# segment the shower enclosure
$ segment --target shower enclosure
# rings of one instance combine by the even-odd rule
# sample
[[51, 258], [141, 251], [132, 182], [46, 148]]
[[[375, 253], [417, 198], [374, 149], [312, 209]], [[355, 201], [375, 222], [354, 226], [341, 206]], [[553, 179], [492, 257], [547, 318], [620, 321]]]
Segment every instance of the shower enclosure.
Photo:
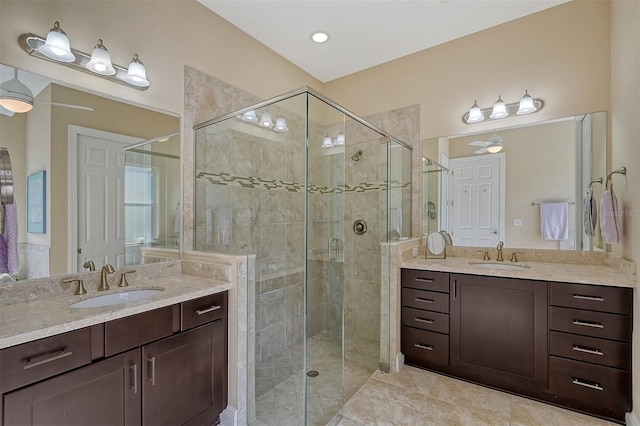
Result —
[[195, 126], [195, 250], [249, 255], [255, 262], [256, 279], [249, 282], [248, 373], [248, 418], [250, 423], [274, 425], [323, 425], [338, 422], [343, 405], [378, 368], [387, 369], [389, 362], [389, 258], [381, 245], [411, 234], [411, 148], [317, 93], [304, 88]]

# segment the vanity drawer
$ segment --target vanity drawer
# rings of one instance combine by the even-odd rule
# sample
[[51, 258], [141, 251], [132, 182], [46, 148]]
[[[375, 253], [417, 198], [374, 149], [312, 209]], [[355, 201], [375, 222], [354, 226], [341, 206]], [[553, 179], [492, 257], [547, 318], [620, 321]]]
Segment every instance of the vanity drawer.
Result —
[[[179, 326], [177, 325], [179, 305], [173, 305], [134, 315], [111, 321], [105, 324], [105, 355], [110, 356], [130, 349], [171, 335], [175, 332], [179, 331]], [[177, 318], [174, 322], [174, 314]]]
[[429, 291], [419, 290], [407, 288], [402, 288], [402, 304], [403, 306], [445, 313], [449, 313], [449, 296], [448, 294]]
[[90, 363], [92, 359], [91, 354], [91, 327], [81, 329], [50, 337], [45, 338], [4, 349], [0, 353], [0, 393], [6, 392]]
[[560, 283], [550, 283], [550, 304], [554, 306], [558, 306], [622, 314], [630, 314], [632, 309], [633, 293], [633, 289], [620, 287], [611, 287], [591, 285]]
[[402, 326], [401, 348], [407, 363], [425, 367], [442, 366], [446, 367], [449, 363], [449, 337], [448, 335], [415, 329], [410, 327]]
[[550, 307], [550, 329], [553, 330], [600, 338], [615, 340], [626, 342], [630, 341], [631, 335], [631, 322], [629, 316], [598, 312], [556, 307]]
[[449, 293], [449, 273], [407, 269], [401, 269], [401, 275], [402, 287], [407, 288], [411, 288]]
[[402, 325], [412, 327], [419, 328], [424, 330], [437, 332], [447, 334], [449, 333], [449, 315], [447, 314], [440, 313], [417, 309], [405, 307], [402, 310]]
[[183, 331], [214, 320], [227, 316], [227, 291], [181, 303], [181, 330]]
[[550, 334], [550, 354], [558, 356], [626, 370], [630, 369], [630, 344], [570, 334], [551, 331]]
[[549, 367], [549, 391], [557, 395], [562, 395], [574, 400], [624, 412], [631, 410], [630, 397], [630, 378], [628, 372], [612, 368], [590, 364], [583, 362], [563, 359], [551, 356]]

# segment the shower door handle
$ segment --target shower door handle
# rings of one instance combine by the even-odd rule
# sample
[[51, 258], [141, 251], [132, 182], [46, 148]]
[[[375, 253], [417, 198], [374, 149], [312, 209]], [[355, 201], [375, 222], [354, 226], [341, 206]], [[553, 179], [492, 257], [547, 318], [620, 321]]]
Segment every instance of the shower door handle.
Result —
[[330, 238], [328, 244], [328, 260], [331, 261], [336, 261], [339, 259], [340, 255], [340, 239], [336, 238]]

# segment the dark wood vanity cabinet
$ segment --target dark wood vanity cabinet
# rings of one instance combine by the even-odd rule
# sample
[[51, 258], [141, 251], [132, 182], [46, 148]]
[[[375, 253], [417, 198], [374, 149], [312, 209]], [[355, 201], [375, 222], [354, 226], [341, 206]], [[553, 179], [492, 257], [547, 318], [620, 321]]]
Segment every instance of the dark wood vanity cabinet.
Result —
[[452, 370], [461, 377], [517, 392], [542, 391], [546, 388], [547, 376], [547, 305], [547, 282], [496, 277], [456, 274], [451, 274], [452, 291], [451, 304], [450, 361]]
[[633, 289], [624, 288], [562, 283], [550, 283], [550, 326], [549, 339], [550, 343], [549, 392], [562, 404], [580, 410], [621, 421], [624, 420], [625, 412], [631, 411], [631, 345]]
[[2, 425], [155, 425], [210, 425], [216, 423], [227, 402], [227, 293], [225, 292], [143, 313], [5, 349], [0, 351], [0, 391], [2, 395], [0, 417]]
[[620, 422], [631, 409], [631, 345], [633, 292], [632, 288], [554, 282], [402, 269], [401, 345], [406, 363], [429, 369]]

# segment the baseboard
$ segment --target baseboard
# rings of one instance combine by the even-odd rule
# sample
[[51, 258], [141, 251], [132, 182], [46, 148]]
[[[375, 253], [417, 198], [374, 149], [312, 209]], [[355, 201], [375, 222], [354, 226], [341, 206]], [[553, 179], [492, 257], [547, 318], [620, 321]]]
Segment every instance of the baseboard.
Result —
[[625, 422], [627, 426], [640, 426], [640, 421], [636, 415], [635, 410], [631, 412], [626, 414]]
[[223, 410], [223, 411], [220, 415], [220, 426], [238, 426], [238, 416], [237, 409], [229, 405]]

